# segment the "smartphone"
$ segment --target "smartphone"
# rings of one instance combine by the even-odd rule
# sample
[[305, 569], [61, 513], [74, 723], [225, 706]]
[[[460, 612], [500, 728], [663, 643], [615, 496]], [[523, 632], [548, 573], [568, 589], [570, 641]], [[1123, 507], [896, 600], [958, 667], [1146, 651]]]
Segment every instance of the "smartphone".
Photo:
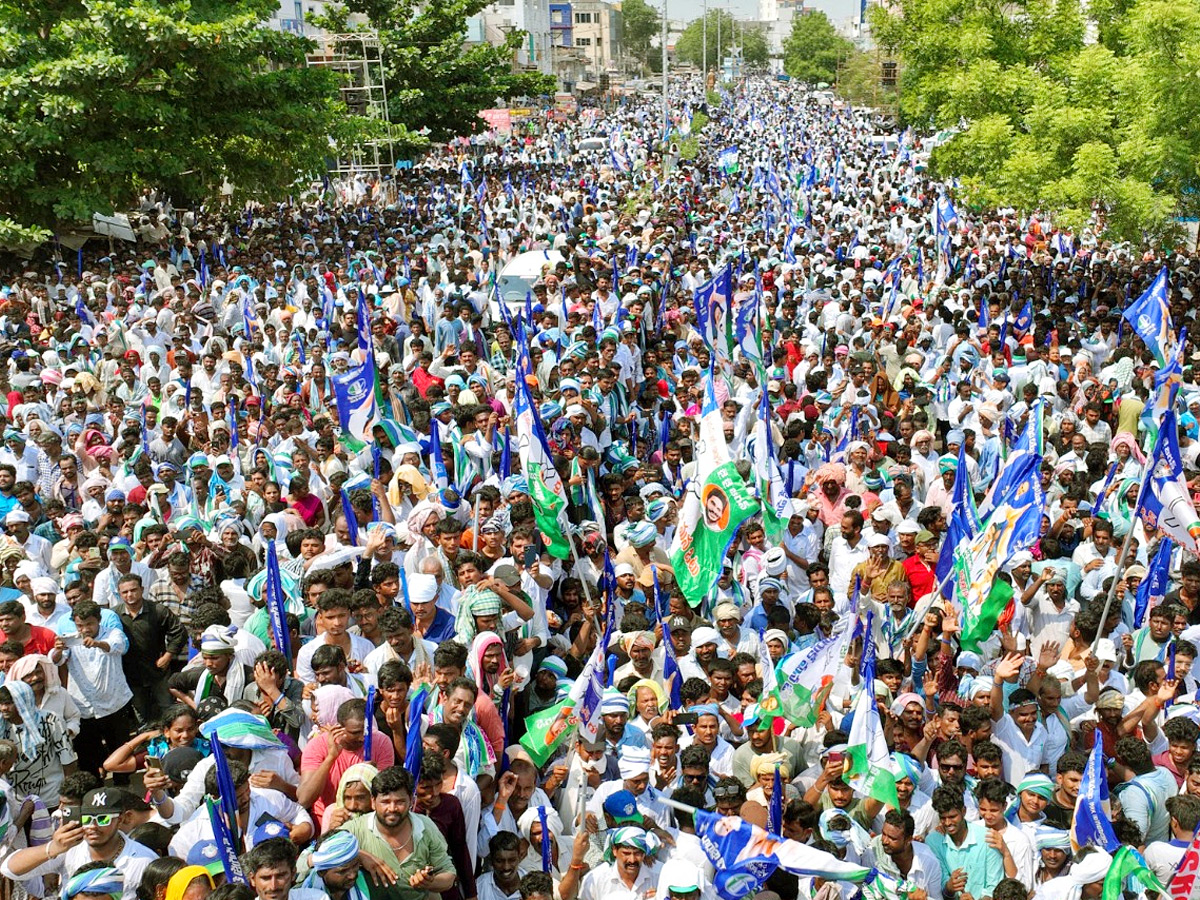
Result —
[[82, 810], [82, 805], [71, 805], [64, 808], [63, 824], [81, 824]]
[[672, 720], [674, 724], [691, 726], [696, 724], [699, 716], [695, 713], [680, 713], [675, 715]]
[[539, 555], [536, 547], [531, 545], [525, 549], [523, 559], [523, 566], [527, 569], [531, 568], [538, 560]]
[[147, 769], [152, 769], [158, 771], [162, 771], [162, 759], [157, 757], [147, 757], [146, 761]]

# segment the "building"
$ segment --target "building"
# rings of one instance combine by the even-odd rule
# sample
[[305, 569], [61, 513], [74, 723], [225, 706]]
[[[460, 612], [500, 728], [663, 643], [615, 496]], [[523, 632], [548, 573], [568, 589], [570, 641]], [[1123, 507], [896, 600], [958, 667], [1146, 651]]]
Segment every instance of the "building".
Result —
[[769, 55], [773, 62], [781, 59], [783, 52], [783, 45], [791, 31], [793, 18], [806, 12], [803, 0], [758, 0], [758, 19], [767, 42]]
[[549, 0], [497, 0], [481, 12], [485, 40], [494, 44], [501, 44], [512, 31], [521, 31], [525, 33], [522, 42], [515, 55], [514, 64], [527, 70], [540, 72], [548, 75], [553, 73], [551, 17]]
[[589, 57], [583, 53], [583, 49], [575, 47], [574, 34], [574, 19], [573, 2], [550, 2], [551, 49], [554, 75], [558, 78], [560, 90], [567, 92], [573, 91], [578, 83], [585, 81]]
[[599, 86], [603, 76], [618, 75], [621, 56], [620, 38], [621, 32], [621, 16], [619, 8], [604, 0], [574, 0], [571, 4], [573, 19], [572, 36], [575, 48], [584, 61], [583, 70], [586, 81]]
[[314, 38], [320, 31], [306, 21], [308, 15], [323, 15], [329, 3], [325, 0], [279, 0], [279, 5], [270, 20], [269, 27], [276, 29]]

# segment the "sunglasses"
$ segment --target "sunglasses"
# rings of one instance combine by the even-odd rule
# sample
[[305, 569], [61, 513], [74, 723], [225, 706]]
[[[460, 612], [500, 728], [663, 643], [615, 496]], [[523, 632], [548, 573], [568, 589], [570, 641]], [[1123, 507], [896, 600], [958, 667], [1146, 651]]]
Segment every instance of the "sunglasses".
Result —
[[730, 787], [715, 788], [713, 791], [713, 795], [715, 799], [729, 799], [739, 796], [741, 792], [739, 788], [730, 786]]
[[80, 821], [83, 826], [94, 825], [98, 827], [107, 827], [118, 817], [114, 814], [88, 815], [81, 815]]

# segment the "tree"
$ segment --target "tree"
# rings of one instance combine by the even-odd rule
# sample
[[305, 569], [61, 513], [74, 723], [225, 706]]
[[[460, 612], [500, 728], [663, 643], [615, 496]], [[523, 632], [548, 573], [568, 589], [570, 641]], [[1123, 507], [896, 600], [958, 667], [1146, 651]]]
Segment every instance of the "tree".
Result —
[[[759, 26], [741, 22], [736, 23], [732, 15], [722, 10], [712, 9], [707, 13], [707, 68], [714, 69], [720, 65], [720, 60], [729, 55], [732, 47], [738, 47], [746, 64], [752, 67], [766, 66], [769, 54], [765, 36]], [[676, 42], [676, 56], [699, 67], [703, 66], [705, 40], [704, 21], [703, 16], [689, 23]], [[720, 44], [718, 48], [718, 29]]]
[[305, 65], [309, 41], [264, 26], [277, 0], [91, 0], [85, 4], [69, 0], [1, 0], [0, 5], [0, 79], [0, 135], [7, 152], [0, 166], [0, 231], [6, 239], [39, 237], [63, 223], [90, 222], [93, 213], [127, 209], [144, 186], [159, 186], [181, 206], [211, 197], [226, 179], [238, 189], [264, 199], [287, 192], [299, 175], [322, 171], [330, 137], [348, 136], [352, 123], [338, 97], [334, 73]]
[[1086, 24], [1079, 5], [1046, 0], [902, 0], [891, 10], [873, 9], [873, 34], [880, 45], [898, 53], [903, 63], [899, 108], [905, 121], [924, 127], [963, 129], [931, 154], [934, 174], [959, 178], [969, 199], [982, 203], [1051, 212], [1059, 223], [1082, 226], [1096, 217], [1112, 236], [1137, 239], [1169, 229], [1169, 216], [1200, 190], [1200, 101], [1191, 85], [1200, 64], [1200, 0], [1105, 0], [1097, 23], [1100, 43], [1085, 42]]
[[552, 76], [513, 71], [513, 57], [527, 36], [521, 31], [510, 32], [502, 44], [479, 43], [467, 47], [467, 19], [487, 7], [487, 0], [349, 0], [347, 5], [330, 8], [324, 16], [315, 20], [329, 31], [353, 31], [348, 15], [361, 14], [378, 34], [383, 50], [390, 120], [416, 132], [427, 128], [432, 140], [443, 141], [457, 136], [482, 131], [486, 125], [477, 112], [510, 97], [552, 94], [557, 83]]
[[627, 51], [642, 63], [653, 66], [652, 56], [661, 54], [660, 49], [651, 54], [651, 39], [661, 31], [661, 18], [658, 12], [643, 0], [623, 0], [621, 7], [621, 15], [623, 31], [623, 44]]
[[793, 15], [791, 31], [783, 45], [784, 70], [791, 78], [814, 84], [822, 82], [833, 83], [837, 80], [839, 64], [856, 52], [853, 42], [838, 34], [825, 12], [816, 11]]

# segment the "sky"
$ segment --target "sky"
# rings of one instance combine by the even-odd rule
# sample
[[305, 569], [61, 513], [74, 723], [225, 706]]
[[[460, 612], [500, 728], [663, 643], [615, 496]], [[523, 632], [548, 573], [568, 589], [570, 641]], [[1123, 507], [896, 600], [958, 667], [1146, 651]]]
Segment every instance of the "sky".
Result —
[[[808, 0], [808, 5], [826, 13], [834, 21], [852, 16], [856, 13], [858, 6], [857, 0]], [[681, 19], [688, 21], [698, 18], [702, 15], [704, 5], [703, 0], [667, 0], [669, 17], [673, 20]], [[722, 5], [739, 18], [752, 19], [757, 17], [757, 0], [710, 0], [710, 7]], [[659, 6], [661, 1], [649, 0], [654, 5]]]

